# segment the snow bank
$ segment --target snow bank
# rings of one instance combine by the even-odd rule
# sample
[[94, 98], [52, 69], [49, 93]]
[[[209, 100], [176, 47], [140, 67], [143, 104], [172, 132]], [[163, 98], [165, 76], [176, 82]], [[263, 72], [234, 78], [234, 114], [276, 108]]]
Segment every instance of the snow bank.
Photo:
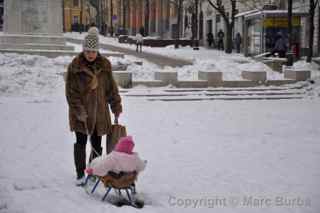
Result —
[[63, 79], [62, 74], [66, 69], [67, 64], [72, 60], [72, 57], [67, 56], [51, 59], [41, 56], [28, 55], [10, 54], [0, 54], [0, 64], [1, 68], [0, 75], [0, 96], [6, 96], [19, 95], [17, 96], [33, 95], [48, 94], [54, 92], [57, 88], [64, 87]]
[[[63, 74], [66, 70], [68, 64], [72, 61], [73, 57], [69, 56], [66, 56], [54, 58], [49, 58], [41, 56], [13, 54], [0, 54], [0, 64], [1, 68], [0, 73], [0, 96], [40, 96], [50, 94], [56, 92], [60, 87], [64, 88]], [[109, 57], [109, 59], [113, 65], [128, 65], [127, 71], [133, 71], [133, 78], [136, 80], [149, 80], [153, 79], [155, 70], [159, 70], [159, 67], [153, 64], [143, 60], [143, 66], [137, 65], [132, 62], [137, 61], [142, 61], [132, 56], [126, 56], [125, 58], [113, 57]]]

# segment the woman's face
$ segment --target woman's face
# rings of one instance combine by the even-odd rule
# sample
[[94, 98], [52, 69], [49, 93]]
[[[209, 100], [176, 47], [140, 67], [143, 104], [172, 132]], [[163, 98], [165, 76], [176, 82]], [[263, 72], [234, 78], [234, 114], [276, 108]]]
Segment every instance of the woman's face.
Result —
[[87, 61], [92, 62], [97, 58], [97, 51], [86, 51], [88, 50], [84, 51], [84, 55]]

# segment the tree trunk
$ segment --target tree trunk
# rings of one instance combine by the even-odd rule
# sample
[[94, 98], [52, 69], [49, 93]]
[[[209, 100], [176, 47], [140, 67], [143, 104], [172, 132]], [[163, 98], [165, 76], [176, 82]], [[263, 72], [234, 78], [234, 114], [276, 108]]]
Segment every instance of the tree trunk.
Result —
[[150, 11], [150, 4], [149, 0], [146, 0], [145, 5], [145, 28], [144, 26], [145, 30], [145, 36], [148, 36], [149, 34], [149, 27]]
[[113, 0], [110, 0], [110, 34], [112, 38], [113, 36], [114, 31], [113, 26]]
[[293, 41], [292, 43], [293, 38], [292, 33], [292, 0], [288, 0], [288, 37], [289, 43], [287, 55], [287, 66], [292, 66], [293, 64], [293, 58], [292, 49], [292, 45]]
[[318, 27], [319, 25], [318, 30], [318, 38], [317, 42], [318, 52], [317, 50], [318, 54], [317, 54], [319, 57], [320, 53], [320, 7], [318, 7], [318, 15], [319, 13], [318, 18]]
[[309, 18], [310, 16], [309, 24], [310, 22], [309, 28], [310, 26], [309, 39], [309, 46], [308, 50], [307, 59], [306, 61], [309, 63], [311, 62], [313, 54], [313, 49], [314, 33], [314, 12], [315, 14], [314, 0], [310, 0], [310, 12], [309, 10], [310, 15]]
[[82, 33], [83, 29], [83, 0], [81, 0], [80, 5], [81, 3], [80, 10], [80, 35]]
[[180, 39], [180, 31], [181, 19], [182, 5], [182, 1], [184, 0], [179, 0], [178, 5], [178, 12], [177, 16], [178, 14], [177, 21], [177, 33], [176, 37], [177, 35], [176, 41], [175, 48], [179, 48], [178, 40]]
[[[314, 6], [313, 8], [310, 8], [310, 18], [309, 23], [310, 23], [309, 28], [310, 26], [309, 39], [309, 45], [307, 58], [307, 62], [310, 63], [312, 59], [313, 51], [313, 41], [314, 35], [313, 37], [314, 33]], [[314, 0], [310, 0], [310, 7], [311, 7], [311, 1], [312, 1]]]
[[122, 14], [123, 12], [122, 17], [123, 20], [121, 21], [123, 21], [122, 26], [123, 24], [122, 28], [125, 29], [126, 29], [126, 4], [125, 0], [122, 0]]
[[198, 50], [199, 48], [199, 32], [198, 21], [199, 23], [198, 14], [199, 16], [198, 12], [198, 8], [199, 0], [195, 0], [195, 45], [194, 50]]
[[232, 35], [233, 28], [232, 24], [228, 23], [227, 24], [226, 40], [226, 47], [225, 52], [229, 54], [232, 53], [232, 48], [233, 44]]
[[65, 21], [65, 9], [64, 0], [62, 0], [62, 13], [63, 27], [63, 32], [66, 32]]

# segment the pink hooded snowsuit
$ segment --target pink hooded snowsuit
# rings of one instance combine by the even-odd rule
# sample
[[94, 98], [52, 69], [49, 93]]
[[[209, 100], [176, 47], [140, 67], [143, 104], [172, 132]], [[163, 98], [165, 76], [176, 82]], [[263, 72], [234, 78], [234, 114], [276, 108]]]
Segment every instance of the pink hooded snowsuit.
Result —
[[95, 158], [88, 166], [86, 170], [88, 174], [91, 174], [99, 176], [105, 176], [110, 170], [116, 173], [125, 172], [131, 172], [135, 171], [139, 173], [140, 171], [144, 170], [146, 165], [145, 161], [141, 160], [137, 153], [132, 152], [134, 145], [131, 135], [120, 139], [115, 148], [109, 155], [105, 155]]

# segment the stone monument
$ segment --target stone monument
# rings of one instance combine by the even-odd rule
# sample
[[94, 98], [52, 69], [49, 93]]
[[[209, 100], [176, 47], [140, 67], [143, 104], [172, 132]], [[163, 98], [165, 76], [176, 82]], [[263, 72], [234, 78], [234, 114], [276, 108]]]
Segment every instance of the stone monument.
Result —
[[64, 51], [73, 51], [73, 47], [66, 46], [66, 41], [62, 34], [62, 0], [4, 0], [4, 20], [3, 33], [0, 37], [0, 52], [23, 52], [32, 53], [36, 52], [41, 53], [57, 51], [63, 52]]

